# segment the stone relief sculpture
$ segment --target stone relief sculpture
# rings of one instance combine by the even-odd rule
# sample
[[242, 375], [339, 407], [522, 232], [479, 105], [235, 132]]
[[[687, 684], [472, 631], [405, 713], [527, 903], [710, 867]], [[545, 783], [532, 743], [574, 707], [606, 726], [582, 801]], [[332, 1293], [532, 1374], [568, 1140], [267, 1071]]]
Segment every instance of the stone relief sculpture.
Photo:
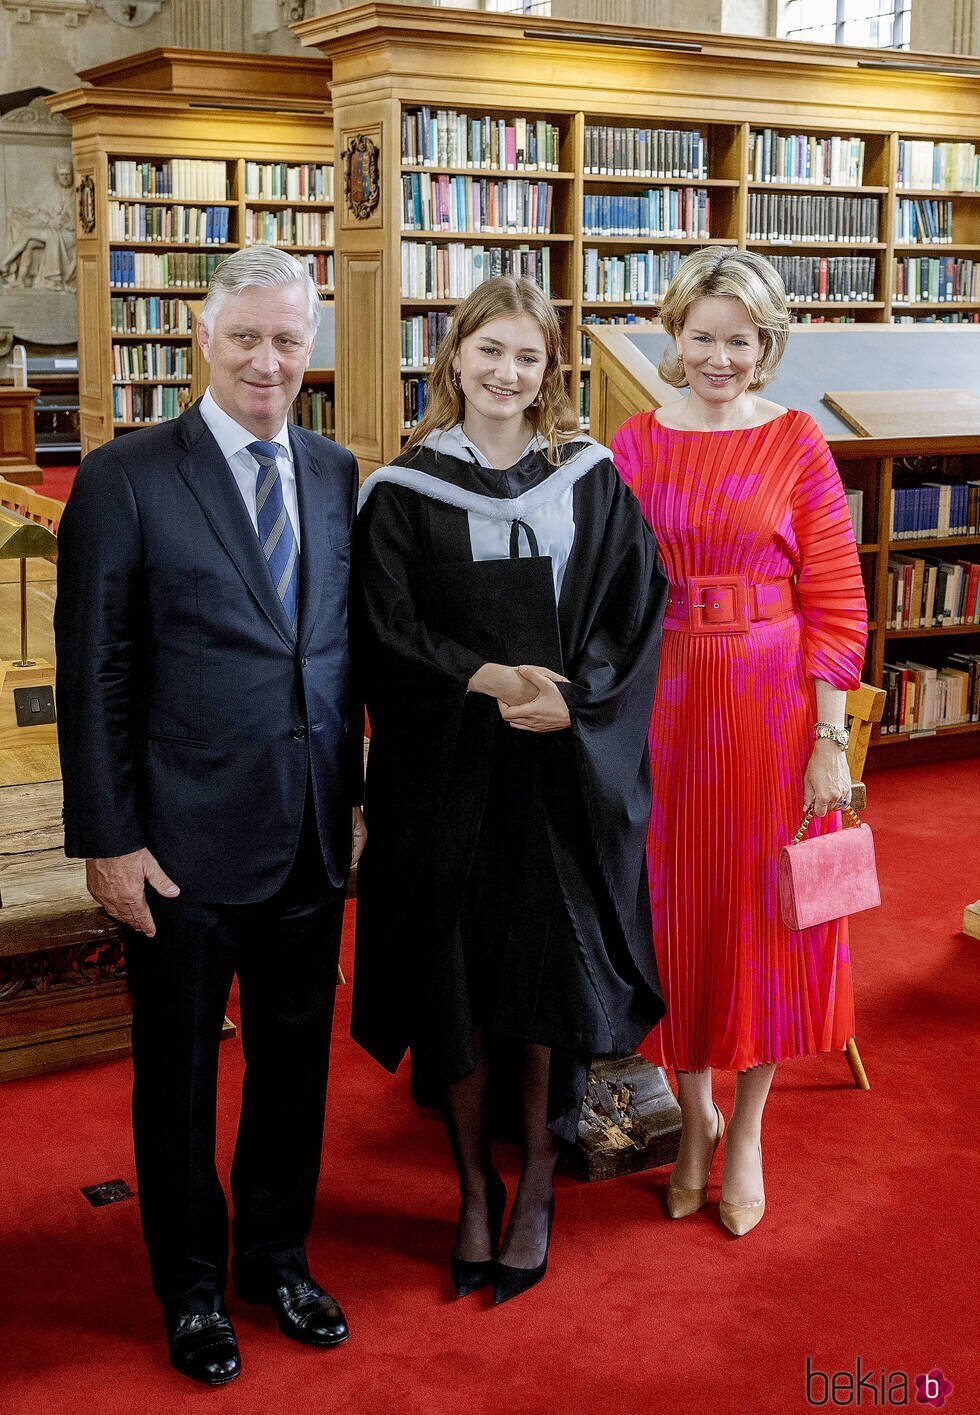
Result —
[[11, 244], [0, 261], [0, 279], [5, 285], [23, 288], [40, 287], [53, 290], [75, 290], [76, 265], [72, 166], [68, 160], [60, 160], [55, 167], [57, 187], [47, 202], [34, 206], [13, 206], [10, 211]]
[[75, 211], [70, 127], [63, 117], [47, 110], [42, 90], [24, 106], [4, 109], [4, 96], [0, 94], [0, 329], [11, 329], [32, 353], [46, 353], [77, 341]]

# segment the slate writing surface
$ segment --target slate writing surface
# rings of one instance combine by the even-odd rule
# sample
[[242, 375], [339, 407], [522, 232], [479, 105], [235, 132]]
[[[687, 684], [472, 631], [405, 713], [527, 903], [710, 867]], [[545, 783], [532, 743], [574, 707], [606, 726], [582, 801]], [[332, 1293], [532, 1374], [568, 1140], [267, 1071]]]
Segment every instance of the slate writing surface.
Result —
[[[853, 430], [839, 414], [822, 402], [823, 394], [831, 390], [973, 389], [980, 393], [980, 327], [920, 328], [870, 327], [866, 329], [848, 326], [838, 331], [825, 328], [792, 330], [775, 378], [765, 388], [765, 396], [780, 404], [810, 413], [827, 438], [855, 437]], [[672, 347], [672, 340], [664, 331], [638, 330], [627, 335], [639, 352], [656, 368], [665, 349]], [[980, 435], [980, 420], [974, 430]]]

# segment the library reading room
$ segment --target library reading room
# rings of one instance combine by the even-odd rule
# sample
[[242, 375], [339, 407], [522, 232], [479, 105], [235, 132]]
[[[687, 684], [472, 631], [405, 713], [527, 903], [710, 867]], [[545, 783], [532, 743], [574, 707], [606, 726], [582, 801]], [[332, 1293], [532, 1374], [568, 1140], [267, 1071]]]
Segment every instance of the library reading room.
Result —
[[237, 1415], [800, 1415], [813, 1408], [979, 1410], [967, 1198], [980, 1157], [971, 1117], [980, 967], [980, 0], [0, 0], [0, 1283], [1, 1415], [167, 1415], [210, 1406]]

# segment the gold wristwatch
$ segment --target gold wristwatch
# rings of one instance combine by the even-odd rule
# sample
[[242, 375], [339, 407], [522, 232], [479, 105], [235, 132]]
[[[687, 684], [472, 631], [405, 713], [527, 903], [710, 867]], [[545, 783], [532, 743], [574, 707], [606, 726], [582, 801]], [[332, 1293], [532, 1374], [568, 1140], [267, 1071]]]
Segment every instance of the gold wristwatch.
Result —
[[846, 751], [849, 743], [849, 733], [846, 729], [822, 722], [817, 722], [814, 727], [814, 739], [826, 738], [836, 743], [842, 750]]

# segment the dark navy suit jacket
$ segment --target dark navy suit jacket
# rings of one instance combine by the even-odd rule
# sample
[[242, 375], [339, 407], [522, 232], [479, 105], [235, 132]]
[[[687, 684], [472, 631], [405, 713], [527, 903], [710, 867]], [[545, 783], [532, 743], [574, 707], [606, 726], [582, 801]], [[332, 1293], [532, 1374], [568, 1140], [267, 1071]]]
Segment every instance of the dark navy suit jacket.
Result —
[[356, 503], [357, 469], [353, 455], [319, 435], [291, 425], [301, 533], [298, 642], [283, 611], [245, 504], [223, 456], [195, 405], [178, 419], [115, 439], [84, 458], [60, 526], [56, 615], [59, 736], [64, 785], [66, 854], [106, 858], [148, 847], [188, 901], [252, 903], [271, 896], [284, 881], [296, 850], [310, 775], [323, 854], [332, 883], [342, 885], [349, 865], [352, 805], [360, 801], [362, 721], [351, 696], [348, 639], [348, 592], [351, 526]]

